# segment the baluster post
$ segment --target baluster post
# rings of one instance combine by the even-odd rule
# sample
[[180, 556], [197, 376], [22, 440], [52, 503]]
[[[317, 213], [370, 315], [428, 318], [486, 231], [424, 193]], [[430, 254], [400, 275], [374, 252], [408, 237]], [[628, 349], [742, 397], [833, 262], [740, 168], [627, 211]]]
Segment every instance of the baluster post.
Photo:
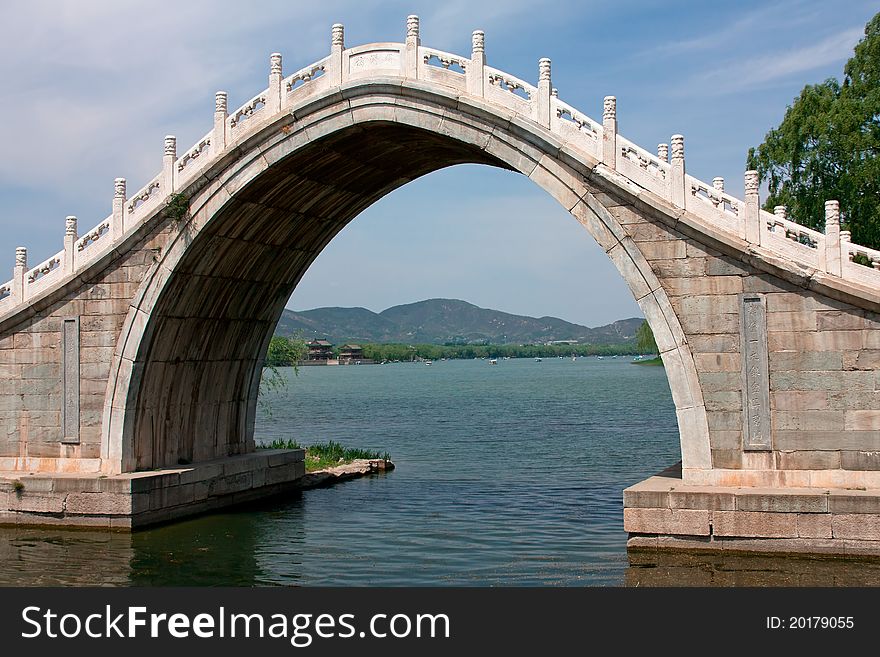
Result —
[[27, 247], [17, 247], [16, 251], [13, 281], [12, 295], [15, 299], [17, 304], [25, 302], [25, 276], [28, 268], [27, 259]]
[[77, 220], [76, 216], [67, 216], [65, 220], [64, 253], [64, 271], [65, 275], [71, 274], [75, 271], [76, 247], [76, 242], [78, 237], [77, 224]]
[[760, 222], [759, 173], [755, 170], [750, 170], [745, 172], [744, 179], [745, 199], [744, 197], [744, 238], [749, 243], [757, 246], [761, 245], [762, 229]]
[[485, 48], [485, 36], [482, 30], [477, 30], [472, 33], [472, 53], [470, 62], [465, 72], [466, 76], [467, 92], [475, 96], [484, 97], [485, 70], [486, 61]]
[[685, 187], [686, 177], [684, 143], [684, 136], [680, 134], [676, 134], [671, 137], [671, 154], [670, 181], [672, 202], [675, 206], [685, 209], [687, 196]]
[[162, 193], [166, 195], [172, 194], [175, 190], [176, 186], [175, 175], [175, 165], [177, 157], [176, 148], [176, 137], [171, 135], [166, 135], [164, 142], [163, 167], [163, 180]]
[[407, 78], [416, 79], [419, 77], [419, 69], [420, 23], [418, 15], [411, 15], [407, 17], [404, 59], [403, 65], [404, 65], [403, 75]]
[[550, 103], [552, 86], [551, 77], [551, 59], [542, 57], [539, 61], [539, 76], [537, 98], [537, 122], [546, 128], [550, 128], [550, 118], [551, 114]]
[[269, 86], [266, 104], [267, 113], [273, 115], [280, 111], [281, 105], [281, 83], [283, 75], [282, 70], [282, 55], [278, 52], [270, 54], [270, 63]]
[[617, 140], [616, 140], [618, 129], [616, 96], [605, 96], [603, 103], [603, 161], [605, 165], [612, 169], [616, 169], [617, 155]]
[[331, 55], [328, 67], [328, 74], [330, 78], [330, 85], [337, 86], [342, 83], [344, 78], [343, 63], [344, 39], [344, 25], [337, 23], [331, 27]]
[[724, 202], [722, 196], [724, 192], [724, 177], [714, 177], [712, 185], [714, 190], [718, 193], [717, 196], [710, 199], [716, 208], [723, 207]]
[[125, 211], [126, 189], [126, 178], [116, 178], [114, 181], [114, 194], [112, 204], [111, 234], [113, 242], [117, 242], [121, 238], [125, 231]]
[[215, 97], [214, 127], [212, 137], [212, 147], [215, 153], [220, 153], [225, 149], [227, 141], [226, 138], [226, 132], [228, 113], [228, 99], [227, 92], [223, 91], [216, 91]]
[[657, 147], [657, 151], [658, 159], [663, 162], [668, 162], [669, 152], [669, 147], [667, 143], [660, 143]]
[[829, 200], [825, 202], [825, 270], [828, 274], [839, 277], [842, 275], [841, 256], [840, 212], [839, 201], [835, 200]]

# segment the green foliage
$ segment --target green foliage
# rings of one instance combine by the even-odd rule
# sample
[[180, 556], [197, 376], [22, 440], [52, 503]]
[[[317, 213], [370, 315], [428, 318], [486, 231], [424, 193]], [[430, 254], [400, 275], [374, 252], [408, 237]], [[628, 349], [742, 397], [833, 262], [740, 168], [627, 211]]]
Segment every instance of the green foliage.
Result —
[[183, 194], [178, 193], [170, 196], [165, 208], [166, 215], [176, 221], [179, 221], [187, 217], [189, 213], [190, 207], [189, 199]]
[[16, 494], [20, 494], [24, 491], [25, 487], [25, 485], [19, 480], [15, 480], [13, 483], [13, 489]]
[[853, 242], [880, 249], [880, 111], [880, 14], [876, 14], [866, 25], [865, 36], [855, 47], [855, 54], [845, 65], [843, 84], [832, 78], [818, 84], [806, 86], [788, 109], [780, 126], [768, 132], [762, 145], [748, 152], [747, 166], [758, 171], [762, 181], [768, 181], [769, 194], [763, 207], [770, 210], [777, 205], [786, 205], [793, 220], [821, 231], [824, 226], [824, 201], [832, 199], [839, 200], [844, 228], [851, 231]]
[[614, 345], [445, 345], [424, 344], [409, 345], [394, 343], [390, 344], [363, 344], [364, 358], [379, 362], [384, 361], [408, 361], [418, 359], [438, 360], [442, 358], [453, 359], [496, 358], [506, 357], [517, 358], [551, 357], [576, 355], [580, 356], [637, 354], [638, 350], [633, 342]]
[[642, 353], [659, 353], [653, 333], [647, 321], [645, 321], [639, 328], [636, 335], [636, 345], [638, 350]]
[[298, 337], [291, 337], [273, 336], [268, 347], [265, 363], [266, 367], [296, 367], [298, 362], [305, 359], [308, 352], [308, 348], [306, 342], [302, 339]]
[[305, 359], [308, 352], [308, 347], [304, 340], [299, 337], [291, 337], [273, 336], [270, 341], [261, 377], [258, 401], [260, 406], [268, 416], [272, 417], [272, 407], [267, 396], [280, 393], [286, 389], [288, 382], [288, 378], [276, 369], [280, 367], [292, 367], [295, 375], [298, 375], [298, 361]]
[[[379, 459], [390, 461], [390, 455], [387, 451], [383, 453], [376, 451], [346, 447], [335, 441], [331, 440], [326, 443], [318, 443], [305, 447], [306, 469], [310, 472], [351, 462], [357, 459]], [[257, 446], [263, 449], [304, 449], [294, 440], [285, 440], [275, 439], [270, 443]]]

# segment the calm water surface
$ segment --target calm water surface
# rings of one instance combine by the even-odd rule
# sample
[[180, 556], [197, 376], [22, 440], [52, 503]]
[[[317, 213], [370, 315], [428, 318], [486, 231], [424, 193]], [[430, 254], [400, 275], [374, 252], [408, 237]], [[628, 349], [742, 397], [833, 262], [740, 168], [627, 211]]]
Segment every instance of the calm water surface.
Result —
[[91, 532], [0, 528], [0, 584], [211, 585], [744, 585], [801, 585], [880, 584], [880, 566], [871, 563], [765, 558], [627, 556], [622, 521], [622, 489], [680, 460], [674, 409], [663, 368], [633, 366], [625, 359], [566, 358], [542, 360], [442, 361], [432, 364], [302, 368], [283, 394], [272, 396], [257, 422], [258, 439], [295, 438], [302, 444], [333, 439], [347, 445], [389, 451], [398, 468], [387, 474], [295, 494], [289, 498], [126, 535]]

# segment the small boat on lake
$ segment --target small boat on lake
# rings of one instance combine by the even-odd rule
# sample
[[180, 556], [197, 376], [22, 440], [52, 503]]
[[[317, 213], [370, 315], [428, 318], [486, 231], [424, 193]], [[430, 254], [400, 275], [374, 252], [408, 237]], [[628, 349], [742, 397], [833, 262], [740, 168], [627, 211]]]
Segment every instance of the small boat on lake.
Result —
[[493, 358], [489, 360], [489, 364], [492, 365], [497, 365], [497, 359], [495, 358]]
[[536, 357], [535, 360], [535, 362], [542, 362], [542, 358], [538, 357]]

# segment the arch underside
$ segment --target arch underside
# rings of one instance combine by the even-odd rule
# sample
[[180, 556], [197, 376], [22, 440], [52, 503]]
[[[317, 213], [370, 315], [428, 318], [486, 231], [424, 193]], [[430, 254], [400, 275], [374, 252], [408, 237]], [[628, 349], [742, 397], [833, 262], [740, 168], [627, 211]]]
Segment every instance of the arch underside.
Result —
[[254, 414], [263, 359], [269, 339], [293, 289], [322, 249], [346, 224], [375, 201], [409, 181], [436, 170], [461, 163], [479, 163], [508, 168], [503, 162], [472, 146], [411, 127], [379, 123], [365, 128], [354, 126], [314, 143], [267, 169], [241, 190], [212, 218], [189, 245], [150, 315], [154, 325], [137, 396], [133, 439], [135, 467], [140, 470], [246, 452], [253, 448]]
[[294, 288], [319, 253], [345, 225], [375, 201], [413, 179], [442, 168], [465, 163], [485, 164], [524, 173], [550, 194], [580, 222], [608, 254], [643, 309], [661, 347], [679, 422], [684, 469], [710, 469], [711, 461], [705, 411], [693, 361], [678, 320], [648, 262], [611, 213], [597, 200], [608, 186], [594, 187], [590, 177], [596, 163], [564, 154], [534, 126], [456, 104], [441, 96], [411, 97], [405, 89], [372, 91], [366, 82], [347, 99], [338, 97], [317, 101], [314, 116], [280, 117], [190, 189], [193, 216], [176, 226], [154, 274], [141, 285], [121, 337], [105, 404], [104, 443], [110, 470], [126, 472], [207, 460], [251, 451], [263, 358], [276, 324]]

